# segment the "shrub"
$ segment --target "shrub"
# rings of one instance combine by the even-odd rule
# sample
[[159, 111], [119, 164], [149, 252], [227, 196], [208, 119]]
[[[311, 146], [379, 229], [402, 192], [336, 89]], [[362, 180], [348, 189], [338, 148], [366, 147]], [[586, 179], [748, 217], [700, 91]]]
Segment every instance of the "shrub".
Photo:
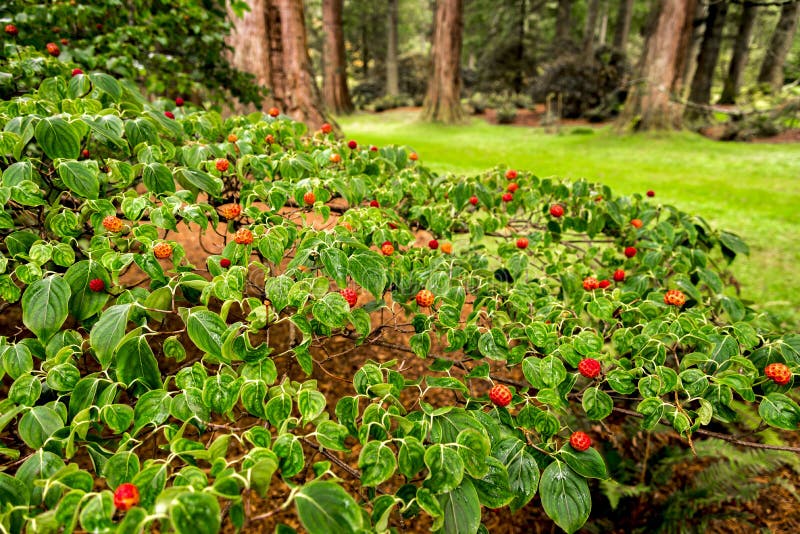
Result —
[[509, 124], [513, 123], [517, 115], [517, 107], [511, 102], [507, 101], [500, 106], [496, 111], [497, 120], [501, 124]]
[[[733, 424], [742, 412], [773, 428], [796, 431], [800, 418], [792, 376], [800, 369], [800, 336], [775, 331], [725, 286], [725, 262], [748, 250], [735, 234], [713, 229], [701, 218], [641, 196], [618, 196], [601, 184], [545, 178], [497, 167], [470, 179], [435, 175], [401, 147], [352, 147], [286, 118], [255, 115], [225, 118], [187, 105], [168, 119], [161, 108], [107, 75], [47, 76], [34, 92], [0, 103], [0, 236], [0, 297], [7, 322], [0, 344], [4, 398], [0, 403], [3, 470], [0, 474], [0, 525], [9, 532], [67, 529], [138, 531], [212, 532], [251, 521], [250, 506], [271, 499], [276, 510], [292, 506], [305, 529], [312, 533], [382, 531], [425, 515], [436, 531], [478, 532], [482, 507], [516, 510], [539, 505], [561, 528], [574, 533], [589, 517], [596, 481], [609, 479], [602, 422], [631, 417], [645, 431], [668, 428], [695, 446], [708, 425]], [[353, 388], [343, 395], [336, 377]], [[21, 62], [37, 57], [23, 48]]]

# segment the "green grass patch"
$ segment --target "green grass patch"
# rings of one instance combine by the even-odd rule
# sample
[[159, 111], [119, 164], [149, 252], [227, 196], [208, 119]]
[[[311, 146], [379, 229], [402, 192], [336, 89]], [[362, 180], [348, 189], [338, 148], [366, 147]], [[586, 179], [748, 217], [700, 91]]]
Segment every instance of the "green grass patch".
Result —
[[758, 308], [775, 314], [796, 326], [800, 321], [800, 155], [799, 144], [756, 144], [713, 141], [692, 133], [617, 135], [607, 127], [588, 134], [583, 127], [578, 135], [565, 127], [560, 134], [548, 134], [538, 128], [490, 125], [478, 118], [463, 126], [427, 125], [418, 121], [416, 111], [396, 111], [379, 114], [361, 114], [338, 119], [347, 137], [368, 144], [406, 144], [420, 155], [421, 162], [437, 171], [468, 175], [500, 165], [531, 171], [540, 176], [560, 176], [571, 179], [583, 178], [608, 184], [618, 193], [627, 194], [656, 190], [656, 201], [671, 204], [704, 218], [718, 228], [730, 230], [742, 236], [751, 247], [751, 257], [737, 258], [732, 271], [742, 287], [742, 297]]

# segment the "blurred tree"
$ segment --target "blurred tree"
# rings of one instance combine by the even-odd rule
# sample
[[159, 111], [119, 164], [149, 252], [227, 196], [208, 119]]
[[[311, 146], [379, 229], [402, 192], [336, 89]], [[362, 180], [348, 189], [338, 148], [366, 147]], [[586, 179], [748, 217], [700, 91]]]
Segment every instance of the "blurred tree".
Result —
[[618, 0], [618, 6], [617, 17], [615, 22], [613, 46], [624, 53], [626, 49], [633, 11], [633, 0]]
[[460, 102], [460, 91], [461, 87], [460, 64], [463, 22], [463, 0], [438, 0], [434, 25], [434, 33], [432, 51], [432, 69], [422, 115], [425, 120], [447, 123], [456, 123], [462, 121], [464, 117]]
[[757, 16], [758, 5], [751, 2], [745, 1], [742, 7], [732, 55], [727, 76], [724, 83], [723, 90], [718, 103], [723, 104], [734, 104], [738, 95], [749, 56], [750, 45]]
[[388, 0], [387, 19], [387, 43], [386, 66], [386, 95], [395, 96], [399, 94], [399, 76], [398, 53], [398, 0]]
[[719, 56], [724, 26], [728, 8], [728, 0], [716, 0], [709, 3], [701, 47], [698, 56], [696, 69], [692, 80], [689, 98], [690, 105], [686, 109], [686, 118], [690, 120], [707, 120], [710, 116], [710, 112], [706, 106], [710, 103], [711, 88], [715, 71]]
[[785, 61], [791, 47], [798, 23], [798, 17], [800, 17], [800, 1], [794, 0], [782, 5], [780, 18], [774, 31], [758, 77], [758, 83], [767, 84], [772, 91], [779, 91], [783, 83], [783, 70]]
[[588, 0], [583, 39], [582, 46], [582, 50], [585, 57], [591, 57], [595, 44], [595, 32], [600, 12], [600, 0]]
[[335, 114], [346, 114], [352, 112], [353, 106], [348, 90], [347, 79], [347, 65], [345, 55], [345, 47], [342, 24], [342, 14], [343, 0], [323, 0], [322, 6], [324, 35], [323, 72], [323, 98], [328, 110]]
[[556, 23], [554, 39], [554, 48], [558, 48], [559, 44], [570, 39], [572, 0], [558, 0]]
[[655, 4], [648, 31], [644, 50], [639, 64], [637, 77], [639, 81], [630, 91], [623, 110], [618, 121], [620, 127], [641, 130], [670, 129], [680, 127], [683, 106], [671, 99], [672, 94], [679, 93], [683, 83], [682, 72], [690, 42], [691, 23], [695, 9], [695, 0], [663, 0]]

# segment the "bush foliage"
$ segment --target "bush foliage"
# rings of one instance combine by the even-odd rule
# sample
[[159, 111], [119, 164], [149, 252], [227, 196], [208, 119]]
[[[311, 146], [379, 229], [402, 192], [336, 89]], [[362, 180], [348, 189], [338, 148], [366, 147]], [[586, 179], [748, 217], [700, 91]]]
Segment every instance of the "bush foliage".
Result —
[[[293, 506], [303, 527], [311, 533], [385, 531], [403, 519], [426, 516], [436, 531], [467, 533], [481, 530], [481, 508], [540, 506], [564, 531], [576, 532], [589, 517], [596, 480], [610, 479], [595, 426], [615, 414], [635, 418], [645, 431], [666, 425], [690, 443], [698, 429], [735, 421], [747, 406], [757, 407], [759, 423], [795, 431], [800, 420], [792, 379], [782, 386], [764, 376], [765, 366], [779, 361], [800, 370], [800, 336], [776, 332], [726, 286], [725, 264], [748, 249], [736, 235], [711, 228], [703, 219], [639, 195], [617, 196], [605, 186], [496, 168], [471, 178], [432, 174], [406, 147], [366, 147], [340, 141], [282, 116], [237, 116], [223, 120], [216, 112], [144, 99], [134, 88], [96, 70], [71, 76], [67, 67], [21, 46], [9, 72], [25, 72], [24, 61], [41, 65], [38, 88], [0, 103], [0, 236], [0, 300], [5, 314], [17, 309], [22, 319], [0, 342], [4, 396], [0, 404], [0, 525], [8, 532], [65, 530], [216, 532], [224, 520], [239, 528], [250, 519], [245, 503], [266, 497], [281, 480], [290, 490], [278, 507]], [[333, 395], [327, 363], [360, 353], [346, 394]], [[219, 233], [221, 245], [206, 254], [184, 248], [186, 228], [202, 241]], [[112, 492], [130, 482], [141, 492], [139, 504], [123, 512]], [[486, 393], [495, 384], [510, 386], [510, 404], [494, 405]], [[594, 446], [582, 452], [569, 444], [576, 430], [594, 437]], [[597, 360], [600, 374], [589, 379], [577, 370], [586, 359]], [[428, 289], [436, 300], [428, 307], [415, 296]], [[340, 291], [348, 287], [359, 295], [352, 307]]]

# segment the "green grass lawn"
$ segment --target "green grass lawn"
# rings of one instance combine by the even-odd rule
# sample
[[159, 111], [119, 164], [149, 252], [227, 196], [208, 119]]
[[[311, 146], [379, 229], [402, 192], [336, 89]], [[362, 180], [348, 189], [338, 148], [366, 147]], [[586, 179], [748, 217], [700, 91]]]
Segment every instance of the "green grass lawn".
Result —
[[742, 287], [742, 297], [786, 319], [796, 327], [800, 319], [800, 144], [781, 145], [716, 142], [691, 133], [619, 135], [606, 128], [588, 134], [584, 127], [577, 133], [565, 127], [560, 134], [547, 134], [538, 128], [491, 125], [477, 118], [465, 126], [429, 125], [418, 121], [416, 111], [395, 111], [378, 114], [362, 114], [338, 118], [346, 136], [366, 144], [393, 144], [408, 145], [419, 153], [421, 162], [438, 171], [469, 175], [501, 164], [530, 171], [542, 177], [559, 176], [573, 179], [584, 178], [609, 184], [616, 192], [627, 194], [654, 189], [657, 194], [655, 199], [703, 217], [715, 226], [733, 231], [743, 237], [751, 247], [751, 257], [737, 258], [733, 270]]

